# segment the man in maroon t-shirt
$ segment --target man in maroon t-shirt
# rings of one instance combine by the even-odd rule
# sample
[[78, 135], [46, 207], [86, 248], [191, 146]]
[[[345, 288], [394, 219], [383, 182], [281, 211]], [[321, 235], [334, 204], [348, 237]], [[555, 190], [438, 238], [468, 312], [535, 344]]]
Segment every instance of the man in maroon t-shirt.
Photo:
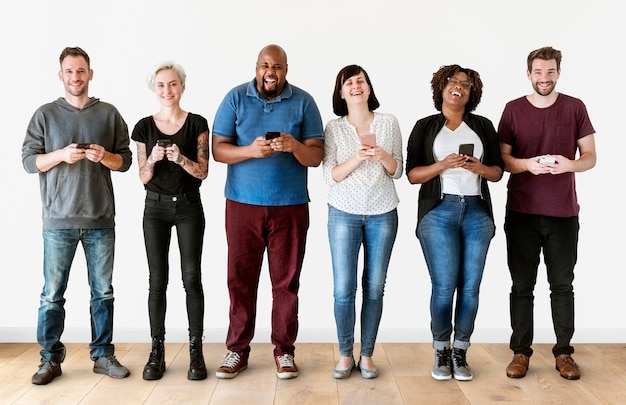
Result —
[[532, 350], [533, 330], [533, 293], [542, 248], [550, 286], [552, 315], [557, 344], [551, 349], [556, 359], [556, 367], [562, 377], [573, 380], [580, 378], [579, 368], [571, 356], [575, 349], [570, 344], [574, 330], [574, 299], [573, 288], [574, 268], [577, 258], [577, 247], [579, 227], [578, 215], [579, 211], [575, 185], [575, 174], [595, 167], [596, 159], [594, 132], [583, 101], [554, 91], [560, 72], [561, 52], [551, 47], [544, 47], [531, 52], [527, 60], [527, 75], [533, 87], [532, 94], [511, 101], [505, 106], [498, 130], [505, 170], [511, 173], [509, 177], [505, 225], [507, 245], [507, 259], [512, 281], [510, 297], [511, 334], [510, 347], [515, 355], [506, 370], [508, 378], [521, 378], [526, 375]]

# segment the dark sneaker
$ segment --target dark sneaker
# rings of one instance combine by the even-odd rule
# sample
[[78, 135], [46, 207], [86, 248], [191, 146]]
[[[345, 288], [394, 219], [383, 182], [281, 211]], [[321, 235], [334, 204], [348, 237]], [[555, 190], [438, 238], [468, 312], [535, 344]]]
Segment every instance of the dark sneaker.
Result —
[[455, 348], [453, 347], [451, 361], [452, 359], [452, 374], [456, 380], [465, 381], [469, 381], [473, 379], [473, 375], [471, 370], [466, 360], [466, 350]]
[[39, 366], [39, 370], [33, 375], [31, 380], [32, 384], [39, 385], [45, 385], [51, 382], [55, 378], [61, 375], [62, 373], [60, 364], [53, 361], [42, 362]]
[[236, 377], [240, 372], [244, 371], [247, 367], [247, 359], [242, 359], [240, 355], [236, 352], [231, 351], [225, 355], [222, 365], [216, 370], [216, 377], [222, 379], [231, 379]]
[[564, 378], [571, 380], [576, 380], [580, 378], [580, 371], [578, 366], [571, 356], [572, 355], [567, 354], [563, 354], [556, 357], [556, 370], [560, 372], [560, 375]]
[[432, 377], [437, 380], [449, 380], [452, 378], [451, 369], [451, 352], [450, 348], [446, 348], [441, 350], [435, 350], [434, 359], [434, 365], [431, 374]]
[[126, 367], [122, 366], [116, 358], [112, 353], [111, 355], [103, 356], [97, 358], [94, 362], [93, 373], [105, 374], [113, 378], [124, 378], [130, 376], [130, 371]]
[[275, 359], [277, 370], [277, 377], [280, 379], [289, 379], [296, 378], [299, 373], [298, 369], [295, 363], [293, 355], [285, 354], [277, 357]]

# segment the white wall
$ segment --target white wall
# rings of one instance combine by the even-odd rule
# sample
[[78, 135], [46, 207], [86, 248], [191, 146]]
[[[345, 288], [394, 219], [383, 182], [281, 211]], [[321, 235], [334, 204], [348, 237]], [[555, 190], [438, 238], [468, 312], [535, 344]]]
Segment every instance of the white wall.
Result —
[[[94, 71], [90, 94], [117, 106], [132, 130], [137, 120], [158, 110], [158, 103], [145, 86], [145, 76], [152, 64], [170, 57], [185, 67], [189, 76], [182, 107], [205, 116], [211, 125], [218, 104], [230, 87], [251, 80], [258, 51], [268, 43], [280, 43], [288, 53], [290, 82], [309, 91], [316, 98], [325, 123], [332, 118], [331, 96], [336, 72], [346, 64], [360, 64], [370, 73], [383, 112], [393, 112], [399, 120], [405, 142], [416, 120], [434, 112], [429, 84], [432, 75], [441, 65], [455, 63], [478, 70], [484, 82], [483, 100], [476, 112], [498, 123], [505, 102], [532, 90], [524, 72], [527, 53], [549, 44], [563, 51], [562, 74], [556, 89], [584, 100], [597, 133], [598, 164], [593, 170], [577, 175], [581, 215], [580, 251], [575, 283], [577, 305], [575, 342], [623, 342], [626, 338], [626, 319], [622, 315], [625, 275], [623, 206], [626, 199], [623, 176], [624, 127], [618, 122], [625, 109], [623, 3], [606, 0], [587, 2], [558, 0], [544, 3], [475, 1], [471, 2], [344, 1], [340, 0], [258, 2], [250, 0], [221, 2], [181, 1], [121, 1], [62, 3], [40, 0], [0, 3], [1, 73], [0, 111], [3, 145], [0, 163], [1, 211], [0, 342], [35, 341], [37, 311], [42, 283], [42, 248], [38, 176], [26, 174], [21, 165], [21, 146], [28, 121], [37, 107], [64, 94], [57, 76], [59, 52], [66, 46], [81, 46], [90, 54]], [[430, 342], [428, 306], [431, 285], [418, 242], [414, 235], [418, 186], [411, 186], [404, 175], [397, 183], [401, 224], [390, 268], [379, 342]], [[115, 341], [148, 341], [147, 272], [141, 227], [143, 192], [135, 160], [128, 173], [114, 173], [118, 213], [115, 276]], [[322, 182], [321, 168], [310, 169], [311, 219], [308, 248], [302, 276], [299, 342], [335, 341], [330, 260], [326, 232], [326, 185]], [[226, 286], [226, 248], [223, 223], [225, 165], [211, 161], [209, 176], [201, 188], [207, 215], [207, 228], [203, 270], [206, 299], [206, 341], [223, 342], [228, 324], [228, 298]], [[503, 223], [507, 176], [492, 187], [498, 229], [487, 260], [474, 342], [509, 342], [508, 298], [510, 280], [506, 263]], [[88, 294], [83, 253], [78, 250], [67, 295], [66, 341], [89, 342]], [[187, 328], [182, 287], [174, 242], [167, 324], [169, 341], [185, 341]], [[536, 291], [536, 341], [554, 341], [543, 266]], [[256, 342], [268, 342], [271, 298], [266, 270], [260, 288]]]

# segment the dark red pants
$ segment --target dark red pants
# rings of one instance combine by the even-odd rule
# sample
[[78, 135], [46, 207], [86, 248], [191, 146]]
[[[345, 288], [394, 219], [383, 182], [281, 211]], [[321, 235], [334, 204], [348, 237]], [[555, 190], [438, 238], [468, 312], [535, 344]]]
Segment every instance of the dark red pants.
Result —
[[258, 286], [265, 250], [267, 252], [273, 300], [271, 340], [275, 347], [273, 355], [294, 354], [294, 346], [298, 329], [298, 301], [299, 279], [305, 251], [306, 237], [309, 225], [309, 211], [308, 204], [281, 206], [261, 206], [245, 204], [227, 200], [225, 221], [228, 246], [228, 284], [230, 299], [230, 323], [226, 343], [228, 350], [238, 352], [243, 358], [247, 358], [250, 351], [250, 343], [254, 335]]

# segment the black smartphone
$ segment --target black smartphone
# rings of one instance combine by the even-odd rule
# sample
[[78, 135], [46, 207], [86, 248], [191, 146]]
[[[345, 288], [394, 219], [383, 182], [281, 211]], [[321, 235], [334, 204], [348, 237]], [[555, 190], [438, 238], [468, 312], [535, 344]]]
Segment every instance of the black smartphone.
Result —
[[78, 143], [76, 146], [76, 148], [83, 149], [89, 149], [90, 145], [89, 143]]
[[474, 144], [461, 144], [460, 146], [459, 144], [459, 149], [458, 154], [465, 155], [471, 157], [473, 157], [474, 149]]
[[270, 140], [275, 138], [280, 137], [281, 133], [279, 132], [273, 131], [269, 131], [271, 132], [266, 132], [265, 137], [266, 140]]
[[157, 139], [157, 144], [162, 147], [166, 147], [170, 145], [171, 144], [171, 140], [169, 139], [159, 139], [158, 141]]

